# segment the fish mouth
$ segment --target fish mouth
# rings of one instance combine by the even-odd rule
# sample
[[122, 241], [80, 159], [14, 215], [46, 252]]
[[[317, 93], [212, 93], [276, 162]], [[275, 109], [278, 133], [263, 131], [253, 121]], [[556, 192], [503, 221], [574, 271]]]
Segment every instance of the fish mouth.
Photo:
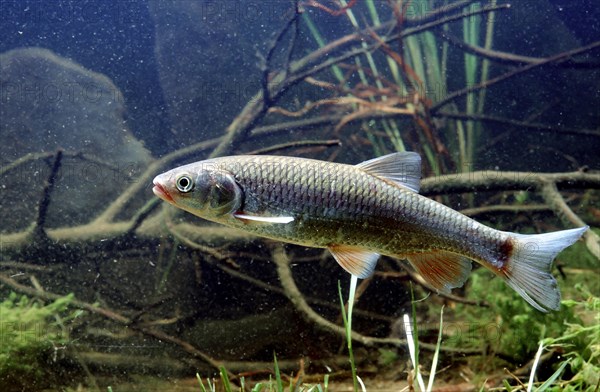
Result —
[[161, 184], [155, 180], [154, 180], [153, 184], [154, 186], [152, 190], [155, 195], [164, 200], [170, 203], [175, 203], [174, 199], [172, 197], [162, 184]]

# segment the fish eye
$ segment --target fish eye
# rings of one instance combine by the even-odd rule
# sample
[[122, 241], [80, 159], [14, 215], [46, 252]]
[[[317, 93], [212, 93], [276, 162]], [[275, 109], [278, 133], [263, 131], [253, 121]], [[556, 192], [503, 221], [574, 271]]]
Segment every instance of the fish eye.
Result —
[[191, 177], [187, 174], [184, 174], [177, 178], [176, 182], [176, 186], [179, 191], [183, 193], [187, 193], [191, 191], [194, 187], [194, 184]]

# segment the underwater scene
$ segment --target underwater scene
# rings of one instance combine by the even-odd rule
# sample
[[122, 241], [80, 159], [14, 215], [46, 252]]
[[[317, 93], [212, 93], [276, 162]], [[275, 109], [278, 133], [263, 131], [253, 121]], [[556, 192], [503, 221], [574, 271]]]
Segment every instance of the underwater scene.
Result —
[[0, 2], [0, 391], [196, 391], [370, 391], [466, 392], [471, 391], [600, 391], [600, 6], [593, 0], [4, 0]]

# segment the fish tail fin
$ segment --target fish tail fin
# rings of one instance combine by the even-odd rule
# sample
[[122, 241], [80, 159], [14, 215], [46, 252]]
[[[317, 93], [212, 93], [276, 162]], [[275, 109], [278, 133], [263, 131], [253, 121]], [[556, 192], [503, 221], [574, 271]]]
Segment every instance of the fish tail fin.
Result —
[[557, 282], [550, 272], [553, 259], [563, 250], [577, 241], [588, 228], [584, 227], [542, 234], [527, 235], [512, 233], [507, 233], [513, 241], [512, 251], [509, 258], [500, 272], [507, 284], [523, 297], [527, 302], [540, 311], [556, 310], [560, 309], [560, 293]]

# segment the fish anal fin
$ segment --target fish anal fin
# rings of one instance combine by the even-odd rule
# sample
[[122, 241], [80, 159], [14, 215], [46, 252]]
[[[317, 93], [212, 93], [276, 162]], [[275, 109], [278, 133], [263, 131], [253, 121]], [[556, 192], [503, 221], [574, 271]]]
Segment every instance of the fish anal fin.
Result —
[[238, 219], [248, 222], [269, 223], [285, 224], [294, 221], [294, 217], [288, 216], [265, 216], [251, 215], [239, 213], [235, 213], [233, 216]]
[[419, 192], [421, 175], [421, 159], [418, 153], [412, 152], [397, 152], [369, 160], [356, 165], [356, 167], [374, 176], [391, 182], [396, 185], [415, 192]]
[[341, 267], [351, 274], [363, 279], [370, 277], [373, 273], [378, 259], [380, 255], [374, 252], [355, 247], [339, 245], [330, 245], [328, 248], [335, 259]]
[[417, 272], [424, 278], [424, 280], [439, 292], [445, 293], [449, 293], [452, 288], [461, 287], [467, 279], [471, 269], [471, 261], [463, 256], [450, 252], [437, 250], [437, 251], [404, 255]]

